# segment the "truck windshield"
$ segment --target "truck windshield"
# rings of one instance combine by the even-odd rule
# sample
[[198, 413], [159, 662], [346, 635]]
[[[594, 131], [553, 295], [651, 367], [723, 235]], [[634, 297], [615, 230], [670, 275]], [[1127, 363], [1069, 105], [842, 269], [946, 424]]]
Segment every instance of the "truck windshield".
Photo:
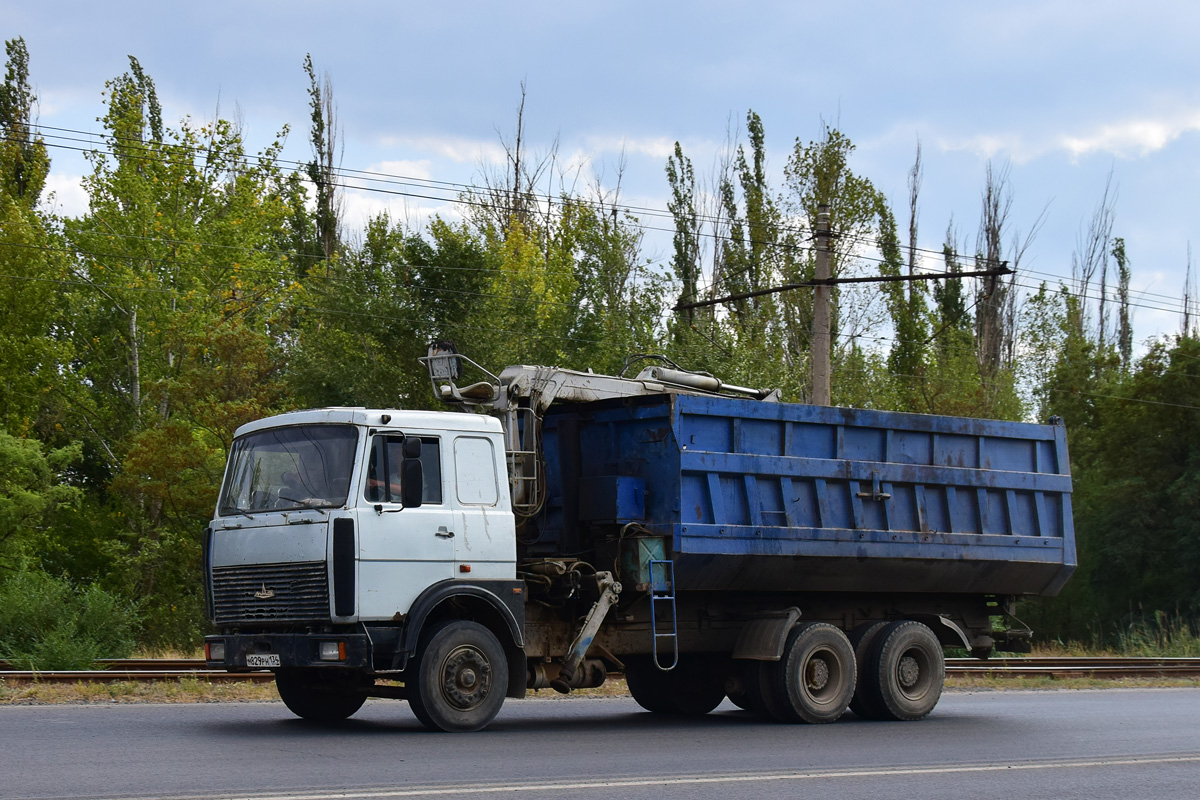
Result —
[[230, 457], [230, 465], [218, 506], [219, 515], [293, 509], [343, 506], [347, 499], [358, 436], [357, 428], [349, 425], [310, 425], [279, 428], [253, 433], [236, 440]]

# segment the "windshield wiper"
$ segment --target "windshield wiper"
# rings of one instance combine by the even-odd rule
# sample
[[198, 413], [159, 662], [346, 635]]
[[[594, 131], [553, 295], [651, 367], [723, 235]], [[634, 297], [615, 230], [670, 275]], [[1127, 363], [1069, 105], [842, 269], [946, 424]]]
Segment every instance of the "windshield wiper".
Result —
[[295, 508], [285, 509], [287, 511], [316, 510], [323, 515], [327, 514], [326, 509], [337, 507], [327, 501], [310, 498], [301, 499], [288, 497], [280, 495], [280, 499], [297, 504]]

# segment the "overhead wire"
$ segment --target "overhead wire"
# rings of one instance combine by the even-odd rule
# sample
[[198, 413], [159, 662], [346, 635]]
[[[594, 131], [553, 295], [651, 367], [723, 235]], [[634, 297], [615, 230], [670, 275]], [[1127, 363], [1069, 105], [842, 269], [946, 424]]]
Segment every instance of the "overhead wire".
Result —
[[[363, 190], [445, 202], [463, 202], [469, 205], [478, 205], [482, 203], [462, 199], [461, 193], [490, 192], [495, 188], [474, 184], [401, 175], [387, 172], [338, 167], [331, 171], [331, 176], [360, 176], [373, 182], [434, 189], [442, 188], [460, 193], [453, 196], [430, 196], [339, 183], [339, 188]], [[36, 124], [30, 128], [35, 132], [58, 131], [90, 137], [86, 139], [50, 134], [51, 137], [81, 143], [106, 140], [120, 143], [120, 147], [142, 150], [146, 159], [162, 161], [152, 146], [182, 151], [194, 158], [207, 154], [209, 149], [199, 143], [195, 145], [121, 137], [111, 134]], [[658, 208], [574, 197], [566, 202], [559, 196], [534, 190], [520, 190], [509, 192], [539, 202], [561, 205], [570, 202], [629, 212], [636, 212], [668, 219], [676, 218], [671, 212]], [[739, 240], [744, 244], [812, 251], [812, 247], [774, 240], [750, 238]], [[727, 217], [696, 212], [691, 216], [695, 220], [712, 224], [729, 222]], [[941, 257], [945, 257], [945, 249], [905, 246], [905, 250]], [[275, 156], [273, 162], [303, 170], [309, 163]], [[96, 148], [79, 148], [47, 143], [51, 146], [86, 152], [101, 152], [106, 155], [118, 155], [115, 150], [100, 151]], [[778, 224], [777, 229], [787, 232], [804, 233], [805, 225]], [[1064, 282], [1076, 282], [1074, 278], [1031, 270], [1027, 271]], [[248, 165], [258, 161], [260, 157], [244, 154], [232, 160]], [[674, 232], [674, 228], [638, 225], [644, 229], [659, 232]], [[731, 237], [703, 233], [699, 235], [731, 242]], [[879, 239], [865, 236], [863, 242], [880, 246]], [[977, 257], [954, 252], [956, 258], [971, 260]], [[865, 260], [882, 262], [886, 259], [859, 255]], [[311, 182], [310, 178], [302, 171], [303, 180]], [[0, 135], [0, 139], [9, 140], [13, 138]]]
[[[374, 171], [339, 168], [333, 173], [340, 176], [361, 175], [373, 181], [410, 186], [446, 187], [459, 193], [453, 197], [425, 195], [344, 184], [342, 188], [358, 189], [432, 200], [480, 205], [489, 205], [484, 201], [470, 201], [463, 193], [488, 192], [493, 188], [462, 183], [404, 176]], [[141, 149], [145, 158], [159, 158], [158, 153], [151, 145], [184, 152], [194, 158], [212, 153], [211, 149], [200, 143], [193, 145], [165, 142], [152, 142], [53, 126], [34, 126], [35, 132], [56, 131], [90, 137], [86, 139], [49, 134], [53, 138], [82, 143], [113, 141], [116, 147]], [[114, 236], [179, 245], [239, 249], [245, 252], [282, 255], [292, 258], [322, 258], [318, 255], [262, 248], [242, 248], [238, 246], [154, 237], [146, 237], [108, 232], [106, 236]], [[666, 218], [674, 218], [669, 212], [646, 207], [600, 202], [606, 209], [647, 212]], [[784, 247], [801, 251], [811, 251], [813, 247], [778, 241], [739, 240], [744, 244], [754, 244], [772, 247]], [[1167, 307], [1145, 303], [1127, 302], [1129, 306], [1158, 312], [1179, 313], [1178, 305]], [[233, 163], [250, 164], [262, 157], [243, 154], [235, 156], [223, 153], [220, 157]], [[534, 192], [519, 192], [524, 196], [556, 205], [565, 202], [551, 195]], [[503, 271], [498, 268], [456, 267], [412, 263], [407, 266], [450, 270], [457, 269]], [[1139, 297], [1153, 296], [1178, 304], [1183, 299], [1155, 293], [1138, 292]], [[1030, 270], [1022, 270], [1031, 274], [1042, 275], [1065, 284], [1073, 280], [1056, 275]], [[305, 163], [274, 156], [273, 163], [304, 167]], [[724, 222], [726, 218], [699, 214], [693, 216], [697, 221]], [[1117, 299], [1112, 296], [1113, 288], [1096, 286], [1095, 290], [1115, 303]], [[89, 152], [102, 152], [95, 148], [77, 148], [55, 143], [45, 143], [50, 146]], [[662, 228], [633, 222], [644, 230], [674, 232], [674, 228]], [[1010, 284], [1032, 292], [1040, 288], [1017, 282], [1015, 277]], [[855, 258], [883, 263], [885, 259], [857, 253]], [[944, 256], [945, 252], [917, 247], [914, 251]], [[705, 235], [715, 240], [732, 241], [731, 237], [714, 233]], [[804, 230], [800, 227], [779, 226], [784, 230]], [[117, 150], [107, 150], [104, 155], [117, 155]], [[704, 287], [704, 292], [713, 289], [710, 283]], [[319, 275], [313, 277], [339, 278]], [[871, 242], [869, 236], [862, 241]]]
[[[436, 188], [440, 187], [457, 192], [455, 196], [418, 194], [343, 183], [340, 188], [484, 207], [489, 206], [488, 202], [462, 196], [466, 194], [495, 191], [491, 188], [472, 184], [406, 176], [383, 172], [339, 167], [332, 171], [333, 176], [360, 176], [371, 181], [406, 186]], [[120, 147], [143, 150], [143, 158], [163, 161], [151, 145], [184, 152], [194, 158], [208, 154], [210, 150], [201, 144], [190, 145], [168, 142], [156, 142], [52, 126], [32, 126], [35, 131], [57, 131], [91, 137], [87, 139], [49, 134], [53, 138], [84, 143], [96, 140], [118, 142]], [[701, 236], [718, 241], [737, 241], [743, 245], [780, 248], [801, 252], [812, 252], [815, 248], [793, 242], [751, 238], [739, 240], [713, 232], [700, 232]], [[572, 198], [572, 202], [612, 209], [649, 214], [667, 219], [675, 218], [670, 212], [649, 207]], [[532, 191], [516, 192], [532, 200], [562, 206], [567, 202], [548, 193]], [[1043, 276], [1067, 285], [1072, 283], [1082, 292], [1082, 286], [1078, 279], [1027, 269], [1029, 273]], [[116, 150], [100, 151], [95, 148], [76, 148], [58, 144], [45, 143], [50, 146], [86, 152], [102, 152], [106, 155], [117, 155]], [[724, 217], [695, 213], [694, 219], [712, 224], [729, 221]], [[303, 169], [307, 163], [275, 156], [272, 162]], [[654, 226], [636, 221], [635, 226], [648, 231], [673, 233], [676, 229]], [[911, 250], [944, 258], [945, 250], [917, 247]], [[854, 255], [856, 259], [884, 264], [886, 259], [861, 253]], [[1095, 286], [1095, 290], [1116, 302], [1115, 288]], [[243, 154], [229, 160], [249, 165], [260, 157]], [[1181, 299], [1168, 295], [1139, 291], [1140, 296], [1153, 296], [1177, 302]], [[803, 226], [778, 225], [778, 230], [803, 233]], [[320, 255], [293, 253], [295, 257], [320, 259]], [[878, 239], [864, 236], [863, 243], [879, 245]], [[754, 267], [750, 266], [723, 277], [734, 277]], [[971, 260], [976, 257], [954, 254], [960, 259]], [[706, 284], [704, 290], [711, 290], [711, 284]], [[312, 181], [302, 173], [304, 180]]]

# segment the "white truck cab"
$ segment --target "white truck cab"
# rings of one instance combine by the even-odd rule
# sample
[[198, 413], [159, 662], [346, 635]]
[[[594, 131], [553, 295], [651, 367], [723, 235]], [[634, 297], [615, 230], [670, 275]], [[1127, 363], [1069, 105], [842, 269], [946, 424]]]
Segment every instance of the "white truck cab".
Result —
[[[247, 424], [237, 429], [214, 518], [205, 536], [205, 556], [210, 617], [226, 633], [206, 640], [208, 658], [234, 669], [274, 668], [335, 679], [353, 681], [352, 671], [379, 673], [402, 669], [403, 638], [406, 630], [418, 631], [422, 620], [406, 626], [414, 614], [425, 617], [442, 599], [460, 594], [492, 607], [482, 612], [503, 618], [519, 649], [523, 596], [516, 591], [516, 544], [500, 422], [492, 417], [467, 413], [333, 408], [289, 413]], [[524, 662], [514, 658], [520, 690], [524, 689]], [[373, 654], [386, 654], [385, 662], [372, 663]]]

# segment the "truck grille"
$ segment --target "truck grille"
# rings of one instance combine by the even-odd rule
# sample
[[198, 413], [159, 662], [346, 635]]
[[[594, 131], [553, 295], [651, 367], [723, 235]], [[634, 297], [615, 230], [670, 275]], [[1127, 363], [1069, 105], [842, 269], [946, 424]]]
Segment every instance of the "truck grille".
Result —
[[245, 622], [329, 620], [330, 616], [327, 570], [324, 561], [275, 564], [239, 565], [212, 568], [215, 617], [217, 623]]

